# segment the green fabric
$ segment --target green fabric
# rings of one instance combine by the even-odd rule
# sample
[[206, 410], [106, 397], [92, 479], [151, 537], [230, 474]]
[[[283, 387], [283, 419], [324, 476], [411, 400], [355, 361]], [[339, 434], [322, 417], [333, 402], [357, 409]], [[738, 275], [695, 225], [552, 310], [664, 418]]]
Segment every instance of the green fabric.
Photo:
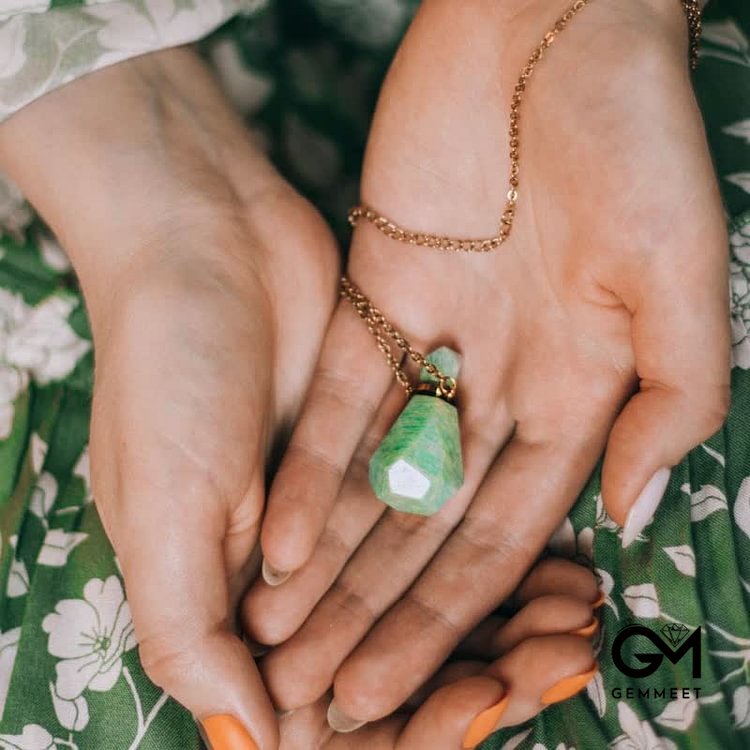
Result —
[[[675, 470], [657, 519], [627, 551], [622, 552], [618, 531], [602, 510], [597, 471], [551, 545], [557, 552], [592, 561], [607, 594], [601, 640], [601, 675], [580, 697], [547, 709], [534, 722], [498, 733], [485, 747], [530, 750], [657, 750], [728, 750], [750, 747], [750, 246], [750, 17], [745, 0], [719, 0], [709, 8], [702, 64], [695, 78], [731, 222], [731, 277], [734, 356], [732, 409], [724, 429], [689, 455]], [[90, 498], [87, 446], [93, 356], [86, 316], [65, 256], [49, 232], [10, 185], [0, 182], [0, 635], [0, 749], [196, 750], [201, 745], [190, 716], [149, 682], [141, 668], [117, 564]], [[277, 165], [345, 233], [344, 211], [354, 201], [367, 126], [380, 80], [416, 2], [393, 0], [276, 0], [228, 23], [201, 46], [240, 109], [264, 135]], [[640, 623], [658, 630], [669, 622], [702, 628], [702, 677], [695, 681], [690, 674], [690, 660], [663, 664], [650, 679], [626, 678], [613, 664], [609, 651], [616, 632], [627, 623]], [[648, 687], [701, 687], [700, 698], [616, 698], [612, 689]]]

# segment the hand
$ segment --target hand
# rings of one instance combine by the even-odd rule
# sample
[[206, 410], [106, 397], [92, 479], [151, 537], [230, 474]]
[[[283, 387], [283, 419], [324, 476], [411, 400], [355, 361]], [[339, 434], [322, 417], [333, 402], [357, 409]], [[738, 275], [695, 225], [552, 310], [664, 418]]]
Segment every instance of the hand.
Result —
[[[537, 565], [526, 578], [514, 597], [516, 611], [508, 620], [495, 615], [481, 623], [456, 650], [449, 661], [393, 716], [348, 733], [334, 733], [326, 721], [328, 698], [281, 716], [281, 750], [307, 750], [313, 747], [323, 750], [455, 750], [475, 747], [497, 729], [518, 724], [531, 718], [551, 702], [557, 702], [579, 691], [590, 677], [593, 660], [590, 639], [598, 633], [598, 621], [589, 604], [596, 591], [596, 581], [589, 571], [571, 562], [550, 558]], [[335, 713], [329, 721], [336, 725]]]
[[[256, 149], [195, 54], [178, 48], [96, 72], [39, 100], [10, 119], [0, 132], [0, 151], [4, 165], [59, 234], [78, 272], [91, 318], [97, 356], [91, 440], [93, 487], [99, 512], [122, 566], [144, 668], [150, 677], [201, 719], [229, 714], [239, 720], [261, 750], [278, 747], [278, 723], [250, 654], [234, 630], [234, 606], [245, 585], [265, 500], [265, 463], [273, 442], [291, 423], [302, 400], [335, 299], [337, 255], [326, 227], [315, 211], [282, 181]], [[206, 730], [216, 750], [224, 747], [214, 734], [224, 728], [214, 719]]]
[[[489, 256], [449, 254], [393, 242], [366, 225], [356, 228], [348, 270], [357, 284], [422, 353], [444, 343], [462, 352], [465, 366], [459, 380], [465, 483], [458, 495], [430, 519], [396, 513], [376, 501], [367, 483], [366, 463], [405, 400], [367, 329], [344, 300], [335, 313], [302, 417], [272, 488], [261, 538], [269, 580], [282, 586], [257, 585], [244, 604], [250, 635], [264, 643], [284, 643], [269, 655], [263, 671], [275, 703], [286, 710], [314, 702], [333, 684], [337, 708], [355, 721], [379, 719], [392, 711], [432, 673], [470, 629], [507, 596], [571, 506], [606, 445], [601, 489], [606, 508], [630, 540], [653, 512], [670, 470], [690, 448], [720, 427], [727, 408], [729, 373], [726, 232], [716, 181], [688, 74], [686, 25], [679, 4], [593, 0], [554, 43], [527, 87], [522, 114], [520, 197], [511, 239]], [[486, 237], [496, 232], [507, 189], [508, 106], [519, 71], [558, 13], [546, 3], [434, 2], [423, 3], [386, 80], [370, 137], [362, 185], [362, 198], [402, 226], [455, 236]]]

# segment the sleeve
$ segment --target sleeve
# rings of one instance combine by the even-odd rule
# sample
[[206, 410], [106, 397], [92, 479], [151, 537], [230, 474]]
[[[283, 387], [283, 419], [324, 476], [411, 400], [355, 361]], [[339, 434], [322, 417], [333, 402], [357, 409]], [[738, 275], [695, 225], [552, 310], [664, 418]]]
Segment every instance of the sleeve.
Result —
[[44, 94], [87, 73], [138, 55], [198, 40], [238, 13], [252, 13], [264, 6], [268, 0], [0, 0], [0, 121]]

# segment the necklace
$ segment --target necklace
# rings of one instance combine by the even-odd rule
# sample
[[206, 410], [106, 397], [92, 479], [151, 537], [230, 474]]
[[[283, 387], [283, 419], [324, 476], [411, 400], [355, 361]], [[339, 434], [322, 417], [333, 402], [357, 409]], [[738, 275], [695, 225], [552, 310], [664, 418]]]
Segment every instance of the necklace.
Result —
[[[424, 515], [436, 513], [463, 485], [463, 471], [458, 414], [455, 404], [461, 360], [460, 355], [447, 347], [440, 347], [426, 356], [415, 350], [406, 338], [346, 275], [340, 279], [340, 295], [349, 301], [374, 337], [399, 383], [411, 398], [371, 458], [369, 466], [369, 482], [379, 499], [397, 510]], [[366, 204], [360, 204], [349, 211], [348, 220], [353, 228], [361, 220], [367, 221], [388, 238], [413, 245], [454, 252], [487, 253], [498, 249], [509, 237], [513, 226], [520, 185], [520, 116], [524, 93], [537, 65], [562, 31], [593, 0], [575, 0], [545, 35], [529, 57], [516, 82], [510, 108], [509, 145], [510, 170], [508, 191], [497, 234], [487, 238], [460, 238], [409, 230], [398, 225]], [[690, 66], [694, 69], [697, 64], [702, 24], [699, 0], [681, 0], [687, 18], [690, 41]], [[413, 386], [403, 366], [404, 360], [421, 365], [419, 382]], [[394, 354], [393, 344], [401, 351]]]

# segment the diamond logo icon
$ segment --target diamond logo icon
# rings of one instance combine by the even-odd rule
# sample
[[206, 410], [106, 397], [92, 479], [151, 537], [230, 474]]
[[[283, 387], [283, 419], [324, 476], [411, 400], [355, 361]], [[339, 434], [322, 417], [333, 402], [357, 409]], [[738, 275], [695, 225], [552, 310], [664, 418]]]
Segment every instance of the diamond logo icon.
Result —
[[689, 630], [684, 624], [678, 624], [671, 623], [663, 625], [660, 632], [673, 648], [676, 648], [685, 638], [689, 634]]

